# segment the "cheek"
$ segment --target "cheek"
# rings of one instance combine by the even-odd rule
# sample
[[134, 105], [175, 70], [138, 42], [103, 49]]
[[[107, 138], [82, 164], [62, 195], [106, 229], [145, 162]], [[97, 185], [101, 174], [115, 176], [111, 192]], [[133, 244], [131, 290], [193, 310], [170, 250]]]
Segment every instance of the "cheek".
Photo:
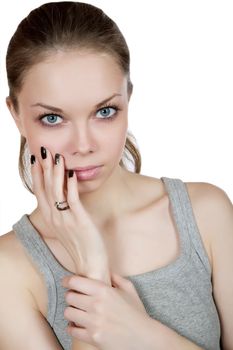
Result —
[[45, 147], [46, 149], [50, 151], [54, 157], [55, 153], [59, 153], [59, 151], [62, 147], [62, 145], [58, 137], [56, 137], [50, 133], [49, 136], [45, 133], [38, 133], [38, 131], [34, 133], [33, 131], [28, 135], [27, 136], [27, 142], [29, 147], [30, 153], [36, 155], [34, 156], [40, 157], [40, 152], [41, 146]]
[[127, 125], [126, 123], [122, 123], [121, 125], [114, 126], [108, 133], [105, 137], [103, 143], [104, 141], [104, 148], [107, 152], [109, 155], [109, 157], [116, 158], [120, 158], [124, 150], [125, 142], [126, 144], [127, 130]]

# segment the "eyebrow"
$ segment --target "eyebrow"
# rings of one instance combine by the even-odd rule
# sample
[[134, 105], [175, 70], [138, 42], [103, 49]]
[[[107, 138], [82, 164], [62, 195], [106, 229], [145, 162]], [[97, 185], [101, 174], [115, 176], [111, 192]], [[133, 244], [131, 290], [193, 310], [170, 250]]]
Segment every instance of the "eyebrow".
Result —
[[[32, 105], [29, 107], [36, 107], [38, 106], [55, 111], [55, 112], [64, 113], [63, 110], [57, 107], [56, 107], [42, 103], [38, 102], [38, 103]], [[112, 99], [116, 96], [122, 96], [121, 94], [117, 93], [116, 93], [111, 96], [105, 99], [96, 105], [95, 108], [99, 108], [100, 107], [107, 102]]]

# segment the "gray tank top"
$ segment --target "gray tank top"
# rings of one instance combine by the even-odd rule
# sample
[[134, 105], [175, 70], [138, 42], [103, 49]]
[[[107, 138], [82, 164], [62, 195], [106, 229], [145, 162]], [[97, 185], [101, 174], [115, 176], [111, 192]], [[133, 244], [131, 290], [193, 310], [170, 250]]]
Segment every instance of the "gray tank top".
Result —
[[[220, 323], [216, 307], [213, 299], [211, 279], [211, 268], [195, 219], [185, 183], [179, 179], [162, 177], [169, 200], [169, 205], [179, 237], [180, 252], [175, 261], [163, 267], [147, 272], [127, 277], [134, 285], [148, 313], [151, 317], [160, 321], [180, 334], [206, 350], [220, 350]], [[73, 274], [60, 264], [29, 220], [28, 215], [24, 215], [13, 227], [17, 237], [25, 248], [28, 255], [44, 277], [47, 286], [48, 298], [48, 309], [47, 320], [64, 350], [71, 350], [71, 338], [66, 332], [67, 320], [63, 319], [64, 310], [67, 305], [64, 296], [66, 289], [61, 286], [61, 280], [64, 276]]]

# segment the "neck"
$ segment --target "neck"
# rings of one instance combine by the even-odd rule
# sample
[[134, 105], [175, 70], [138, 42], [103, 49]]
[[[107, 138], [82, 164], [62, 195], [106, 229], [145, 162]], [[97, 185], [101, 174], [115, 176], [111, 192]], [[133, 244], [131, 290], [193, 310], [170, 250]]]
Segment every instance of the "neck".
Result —
[[104, 184], [94, 191], [81, 192], [79, 195], [81, 201], [84, 207], [92, 217], [92, 218], [98, 220], [103, 221], [108, 218], [118, 217], [127, 209], [126, 202], [131, 198], [133, 194], [130, 185], [130, 180], [132, 176], [130, 172], [118, 167], [110, 177], [106, 180]]

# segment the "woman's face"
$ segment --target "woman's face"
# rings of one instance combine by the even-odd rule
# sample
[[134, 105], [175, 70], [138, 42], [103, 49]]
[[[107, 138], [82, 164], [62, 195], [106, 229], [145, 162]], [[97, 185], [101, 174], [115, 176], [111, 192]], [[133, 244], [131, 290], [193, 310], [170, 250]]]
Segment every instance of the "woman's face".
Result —
[[[97, 166], [102, 165], [100, 172], [96, 178], [92, 179], [92, 187], [94, 182], [106, 180], [115, 170], [119, 169], [119, 163], [125, 146], [128, 124], [128, 106], [127, 79], [111, 56], [103, 54], [78, 52], [59, 52], [50, 56], [47, 60], [32, 67], [26, 75], [22, 89], [18, 96], [19, 112], [15, 117], [16, 122], [21, 133], [26, 139], [31, 153], [40, 159], [40, 146], [46, 147], [54, 157], [57, 152], [64, 157], [66, 169], [74, 169], [78, 167]], [[81, 186], [90, 186], [90, 181], [83, 180]]]

